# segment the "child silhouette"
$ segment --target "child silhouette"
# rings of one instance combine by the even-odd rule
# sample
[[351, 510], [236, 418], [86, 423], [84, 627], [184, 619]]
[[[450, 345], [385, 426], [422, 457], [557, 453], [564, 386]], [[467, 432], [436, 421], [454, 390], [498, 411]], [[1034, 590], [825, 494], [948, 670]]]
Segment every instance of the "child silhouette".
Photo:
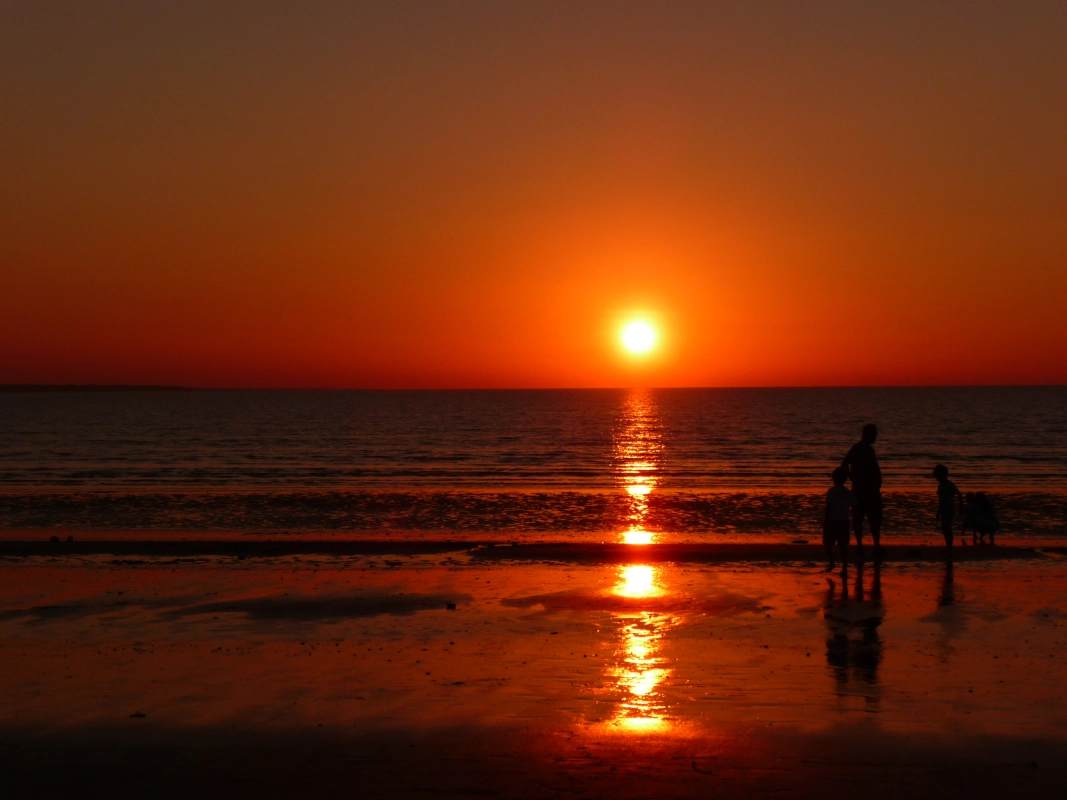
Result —
[[825, 513], [823, 542], [829, 562], [827, 571], [833, 570], [835, 566], [833, 549], [835, 545], [839, 548], [843, 568], [847, 563], [847, 549], [850, 536], [850, 515], [858, 504], [853, 492], [844, 486], [848, 473], [844, 468], [840, 467], [833, 471], [832, 476], [833, 485], [827, 492]]
[[962, 495], [954, 483], [948, 477], [948, 468], [942, 464], [937, 464], [933, 470], [933, 475], [938, 481], [937, 493], [939, 502], [937, 513], [937, 519], [940, 523], [942, 533], [950, 556], [952, 551], [953, 537], [952, 527], [956, 509], [956, 501], [958, 497], [962, 502]]

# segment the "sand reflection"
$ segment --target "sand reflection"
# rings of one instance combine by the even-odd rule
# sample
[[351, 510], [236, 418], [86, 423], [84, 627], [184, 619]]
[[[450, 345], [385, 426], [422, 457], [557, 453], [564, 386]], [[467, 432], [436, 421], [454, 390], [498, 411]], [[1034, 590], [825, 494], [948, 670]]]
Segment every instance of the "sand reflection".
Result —
[[824, 611], [824, 618], [827, 628], [826, 659], [835, 679], [838, 698], [854, 697], [863, 699], [873, 710], [880, 704], [879, 671], [883, 656], [883, 646], [878, 630], [885, 616], [885, 610], [882, 600], [880, 567], [875, 566], [871, 592], [866, 593], [864, 569], [863, 564], [856, 566], [851, 594], [847, 575], [842, 576], [839, 594], [834, 579], [828, 579], [828, 588]]
[[[669, 726], [668, 706], [662, 691], [662, 685], [672, 672], [664, 655], [665, 635], [679, 621], [675, 615], [652, 611], [614, 614], [619, 623], [619, 640], [613, 665], [608, 670], [620, 697], [611, 722], [621, 729], [634, 732], [661, 731]], [[616, 595], [633, 599], [660, 597], [666, 593], [662, 580], [663, 568], [644, 565], [627, 565], [620, 568], [618, 581], [613, 590]]]
[[649, 509], [648, 499], [658, 482], [659, 463], [663, 448], [660, 422], [655, 401], [651, 393], [641, 390], [636, 390], [627, 397], [613, 444], [613, 455], [616, 476], [629, 497], [628, 529], [622, 532], [621, 538], [624, 543], [637, 545], [652, 544], [656, 539], [656, 535], [645, 527]]
[[661, 568], [643, 565], [626, 565], [620, 569], [620, 580], [615, 589], [615, 594], [623, 597], [634, 598], [642, 598], [658, 596], [662, 594], [663, 590], [658, 584], [657, 579]]

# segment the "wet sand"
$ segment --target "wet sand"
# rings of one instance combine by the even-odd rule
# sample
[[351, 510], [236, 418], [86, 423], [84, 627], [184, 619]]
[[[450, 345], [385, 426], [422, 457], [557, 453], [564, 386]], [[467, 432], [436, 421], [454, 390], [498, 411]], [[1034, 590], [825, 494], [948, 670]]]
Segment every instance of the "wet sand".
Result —
[[558, 797], [563, 796], [657, 797], [778, 795], [804, 797], [844, 791], [873, 796], [1062, 796], [1067, 786], [1067, 579], [1067, 563], [1056, 548], [960, 548], [950, 569], [936, 547], [892, 547], [885, 564], [825, 573], [815, 545], [678, 547], [556, 546], [484, 547], [473, 541], [399, 546], [394, 542], [319, 545], [266, 543], [158, 542], [139, 540], [18, 544], [9, 537], [0, 544], [0, 768], [15, 795], [292, 795]]
[[[824, 547], [814, 538], [742, 537], [734, 540], [717, 536], [715, 542], [655, 541], [649, 533], [650, 542], [637, 547], [613, 536], [610, 540], [512, 542], [504, 542], [474, 538], [424, 538], [408, 534], [385, 540], [350, 534], [263, 535], [235, 532], [207, 537], [197, 533], [128, 531], [122, 532], [36, 532], [31, 536], [21, 531], [0, 533], [0, 556], [90, 556], [94, 555], [172, 557], [223, 556], [250, 558], [297, 556], [423, 555], [449, 553], [471, 555], [479, 561], [548, 561], [564, 563], [630, 563], [635, 562], [702, 563], [757, 562], [788, 563], [825, 561]], [[1024, 539], [1013, 537], [1008, 544], [971, 546], [961, 539], [953, 551], [953, 562], [990, 561], [1043, 558], [1067, 553], [1067, 548], [1057, 539]], [[945, 544], [930, 545], [930, 537], [897, 537], [882, 549], [881, 562], [945, 562]]]

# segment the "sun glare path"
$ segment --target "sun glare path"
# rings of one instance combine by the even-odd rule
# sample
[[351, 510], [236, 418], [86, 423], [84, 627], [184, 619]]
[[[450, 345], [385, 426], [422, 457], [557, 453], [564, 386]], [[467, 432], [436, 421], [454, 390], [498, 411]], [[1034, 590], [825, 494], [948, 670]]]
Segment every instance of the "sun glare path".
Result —
[[620, 579], [614, 590], [617, 595], [630, 598], [643, 598], [655, 596], [662, 594], [662, 590], [656, 584], [658, 570], [652, 566], [640, 565], [629, 565], [621, 568]]
[[623, 544], [644, 545], [651, 544], [654, 540], [654, 534], [645, 530], [635, 528], [628, 531], [623, 531]]
[[639, 321], [631, 323], [625, 327], [622, 333], [622, 340], [625, 347], [633, 353], [644, 353], [652, 348], [656, 338], [654, 330], [648, 323]]
[[620, 417], [620, 425], [614, 436], [614, 468], [619, 482], [629, 497], [628, 529], [618, 534], [624, 544], [647, 545], [656, 540], [657, 536], [646, 528], [646, 518], [649, 513], [649, 498], [656, 486], [663, 446], [654, 397], [644, 391], [634, 391], [627, 398]]
[[[614, 671], [617, 687], [624, 693], [614, 716], [614, 723], [627, 732], [638, 733], [660, 730], [670, 724], [667, 705], [661, 691], [661, 686], [671, 673], [660, 651], [663, 635], [675, 622], [673, 617], [647, 612], [634, 619], [622, 629], [622, 662]], [[635, 571], [629, 574], [637, 576], [646, 574]], [[652, 570], [647, 567], [638, 567], [637, 570]]]

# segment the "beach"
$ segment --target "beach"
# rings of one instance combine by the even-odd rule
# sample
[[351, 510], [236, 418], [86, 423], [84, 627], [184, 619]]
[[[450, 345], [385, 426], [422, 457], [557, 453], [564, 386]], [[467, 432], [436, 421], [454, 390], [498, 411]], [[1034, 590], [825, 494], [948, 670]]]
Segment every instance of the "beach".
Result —
[[815, 545], [488, 546], [474, 542], [309, 541], [273, 543], [214, 540], [171, 543], [131, 536], [119, 541], [21, 542], [9, 534], [0, 545], [0, 638], [6, 691], [0, 701], [0, 750], [5, 777], [18, 794], [208, 794], [416, 796], [621, 797], [776, 794], [803, 797], [843, 790], [881, 796], [1003, 795], [1060, 796], [1067, 781], [1067, 716], [1061, 665], [1067, 650], [1067, 568], [1061, 547], [964, 548], [950, 569], [936, 546], [891, 548], [883, 565], [855, 564], [827, 573]]

